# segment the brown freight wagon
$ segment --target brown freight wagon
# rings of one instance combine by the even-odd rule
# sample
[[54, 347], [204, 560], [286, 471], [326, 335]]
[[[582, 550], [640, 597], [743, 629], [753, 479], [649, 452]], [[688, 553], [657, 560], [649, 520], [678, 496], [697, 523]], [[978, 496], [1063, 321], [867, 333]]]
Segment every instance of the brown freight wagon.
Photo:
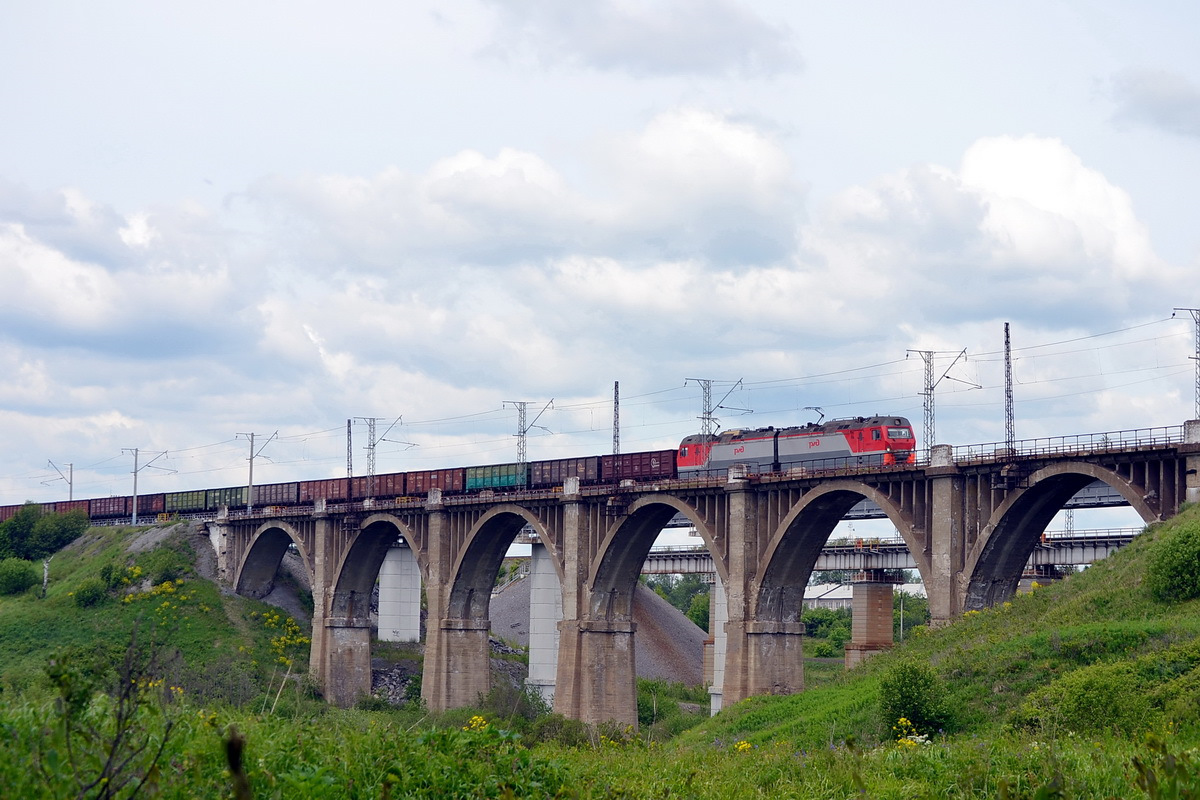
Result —
[[271, 506], [290, 506], [298, 503], [299, 493], [299, 482], [260, 485], [254, 486], [254, 507]]
[[139, 515], [159, 514], [165, 512], [165, 496], [162, 492], [157, 494], [141, 495], [138, 498], [138, 502], [137, 506]]
[[329, 500], [348, 500], [349, 478], [334, 478], [325, 480], [301, 481], [299, 485], [300, 503], [311, 503], [318, 499]]
[[424, 495], [434, 488], [439, 489], [446, 493], [454, 493], [463, 492], [465, 485], [465, 468], [444, 469], [410, 472], [406, 474], [406, 485], [407, 493], [411, 495]]
[[405, 473], [389, 473], [374, 476], [374, 486], [372, 492], [371, 485], [371, 478], [367, 476], [355, 477], [351, 479], [351, 498], [357, 500], [369, 497], [384, 498], [399, 497], [405, 495]]
[[115, 497], [94, 498], [88, 501], [90, 518], [121, 517], [129, 515], [130, 496], [117, 496]]
[[530, 466], [530, 486], [536, 488], [556, 487], [561, 486], [567, 478], [578, 478], [581, 485], [597, 483], [600, 479], [600, 456], [585, 457], [533, 462]]
[[676, 478], [676, 450], [671, 450], [653, 451], [601, 456], [602, 462], [601, 467], [603, 478], [606, 482], [616, 483], [625, 479], [642, 480]]
[[78, 501], [59, 501], [54, 504], [54, 513], [63, 514], [73, 511], [82, 511], [85, 515], [89, 513], [89, 507], [87, 499]]
[[10, 505], [6, 506], [0, 506], [0, 523], [8, 520], [15, 516], [22, 506], [23, 505]]

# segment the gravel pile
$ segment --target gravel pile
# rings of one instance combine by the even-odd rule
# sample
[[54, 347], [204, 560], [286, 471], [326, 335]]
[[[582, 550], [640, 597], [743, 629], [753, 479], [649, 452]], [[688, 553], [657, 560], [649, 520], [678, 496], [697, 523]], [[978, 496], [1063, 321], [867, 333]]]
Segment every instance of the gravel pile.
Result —
[[[634, 620], [637, 626], [635, 637], [635, 660], [637, 677], [696, 685], [703, 683], [703, 644], [708, 635], [673, 606], [650, 589], [639, 583], [634, 595]], [[491, 598], [489, 615], [494, 636], [524, 646], [528, 646], [529, 604], [529, 581], [519, 579]]]

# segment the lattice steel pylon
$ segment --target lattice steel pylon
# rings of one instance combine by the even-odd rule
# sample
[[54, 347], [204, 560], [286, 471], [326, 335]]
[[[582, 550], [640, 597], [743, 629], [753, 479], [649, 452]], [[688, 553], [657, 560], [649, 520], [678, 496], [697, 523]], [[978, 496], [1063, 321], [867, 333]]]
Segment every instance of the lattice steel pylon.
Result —
[[528, 401], [504, 401], [504, 405], [513, 405], [518, 409], [517, 442], [517, 451], [518, 463], [523, 464], [527, 463], [527, 447], [526, 440], [528, 430], [533, 427], [544, 411], [552, 406], [553, 400], [552, 397], [533, 420], [526, 424]]
[[712, 379], [705, 379], [687, 378], [684, 382], [694, 381], [702, 387], [702, 414], [700, 418], [701, 422], [701, 434], [707, 438], [713, 436], [716, 431], [716, 420], [713, 414], [712, 393]]
[[614, 381], [613, 420], [613, 455], [620, 455], [620, 438], [619, 389], [619, 381]]
[[1193, 419], [1200, 419], [1200, 309], [1194, 308], [1174, 308], [1173, 312], [1186, 311], [1190, 313], [1194, 322], [1194, 353], [1192, 357], [1195, 363], [1194, 386], [1194, 414]]
[[1012, 366], [1009, 325], [1007, 321], [1004, 326], [1005, 387], [1006, 442], [1006, 446], [1010, 456], [1015, 455], [1015, 420]]
[[[965, 347], [956, 356], [944, 373], [935, 380], [934, 362], [938, 351], [909, 349], [907, 353], [915, 353], [921, 356], [924, 362], [924, 390], [921, 394], [924, 398], [924, 410], [923, 431], [926, 442], [925, 446], [926, 456], [930, 455], [936, 441], [935, 418], [935, 389], [942, 380], [948, 378], [950, 370], [962, 359], [967, 355]], [[953, 377], [949, 379], [968, 384], [975, 388], [981, 388], [976, 384]], [[949, 355], [949, 350], [943, 354]]]

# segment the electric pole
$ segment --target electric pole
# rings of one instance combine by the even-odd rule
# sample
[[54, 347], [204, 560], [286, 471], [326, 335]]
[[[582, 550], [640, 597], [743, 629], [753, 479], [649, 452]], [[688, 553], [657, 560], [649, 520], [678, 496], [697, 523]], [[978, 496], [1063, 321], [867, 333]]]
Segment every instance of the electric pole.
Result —
[[1004, 326], [1005, 379], [1005, 404], [1006, 426], [1006, 445], [1010, 458], [1015, 455], [1015, 421], [1011, 351], [1009, 325], [1007, 321]]
[[68, 474], [64, 475], [62, 471], [52, 461], [48, 461], [49, 464], [68, 485], [68, 499], [73, 501], [73, 463], [69, 463], [66, 465], [68, 469]]
[[[376, 429], [377, 422], [381, 421], [385, 418], [363, 417], [357, 417], [352, 419], [368, 424], [368, 442], [365, 448], [367, 452], [367, 497], [374, 497], [375, 493], [376, 459], [376, 451], [378, 442], [383, 441], [392, 428], [402, 420], [401, 415], [377, 438]], [[402, 443], [410, 446], [416, 446], [411, 443]], [[348, 455], [348, 469], [350, 464]]]
[[[543, 413], [552, 406], [553, 399], [552, 397], [533, 420], [526, 425], [528, 401], [503, 401], [505, 406], [511, 405], [517, 408], [518, 412], [517, 439], [517, 453], [518, 463], [523, 464], [527, 463], [527, 447], [526, 440], [528, 430], [532, 428]], [[548, 431], [544, 426], [536, 426]]]
[[[702, 401], [703, 411], [700, 417], [701, 423], [701, 433], [707, 439], [716, 436], [719, 421], [714, 414], [714, 409], [727, 408], [721, 404], [731, 393], [742, 385], [742, 380], [738, 379], [715, 406], [712, 401], [712, 385], [714, 381], [710, 379], [685, 378], [685, 385], [689, 382], [694, 382], [700, 385], [702, 389]], [[733, 408], [729, 410], [736, 410], [750, 413], [750, 409], [738, 408]]]
[[247, 492], [247, 514], [251, 513], [253, 509], [254, 499], [254, 489], [253, 472], [254, 460], [271, 441], [278, 436], [278, 431], [275, 431], [256, 453], [254, 446], [255, 438], [256, 434], [252, 432], [248, 433], [238, 433], [234, 436], [241, 437], [247, 437], [249, 441], [249, 470]]
[[960, 359], [965, 359], [966, 352], [965, 348], [955, 356], [951, 364], [939, 378], [934, 379], [935, 370], [934, 365], [938, 351], [910, 349], [906, 351], [906, 356], [915, 353], [922, 357], [924, 364], [924, 390], [921, 394], [924, 398], [924, 413], [923, 430], [926, 443], [927, 458], [936, 442], [935, 421], [935, 390], [938, 384], [945, 378], [967, 384], [974, 388], [982, 388], [971, 382], [949, 376], [949, 372], [957, 364]]
[[619, 381], [614, 381], [613, 420], [613, 455], [620, 455], [620, 426], [619, 403]]
[[[138, 519], [138, 475], [141, 470], [151, 466], [158, 459], [167, 455], [167, 451], [163, 451], [158, 453], [149, 461], [139, 466], [139, 448], [122, 448], [122, 451], [132, 453], [134, 460], [134, 467], [132, 472], [133, 478], [132, 513], [131, 525], [136, 527]], [[168, 472], [174, 472], [174, 470], [168, 470]]]
[[1185, 311], [1190, 313], [1193, 319], [1195, 328], [1194, 333], [1194, 353], [1192, 357], [1195, 363], [1194, 392], [1194, 419], [1200, 419], [1200, 309], [1194, 308], [1174, 308], [1173, 312]]

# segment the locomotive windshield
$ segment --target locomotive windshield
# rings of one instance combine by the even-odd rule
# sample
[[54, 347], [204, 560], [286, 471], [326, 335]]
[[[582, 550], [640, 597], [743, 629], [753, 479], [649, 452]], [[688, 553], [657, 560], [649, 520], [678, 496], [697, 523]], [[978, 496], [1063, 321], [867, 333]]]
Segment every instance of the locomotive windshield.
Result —
[[910, 429], [904, 428], [888, 428], [888, 437], [892, 439], [905, 439], [912, 438], [912, 433]]

